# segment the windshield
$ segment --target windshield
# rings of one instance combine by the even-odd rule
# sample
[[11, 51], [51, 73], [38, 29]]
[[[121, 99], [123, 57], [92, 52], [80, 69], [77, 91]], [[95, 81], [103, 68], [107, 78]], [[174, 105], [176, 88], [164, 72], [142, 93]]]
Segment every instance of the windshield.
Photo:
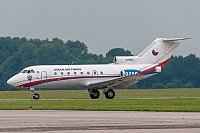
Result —
[[26, 70], [22, 70], [21, 73], [26, 73], [28, 71]]
[[36, 72], [32, 69], [33, 70], [22, 70], [21, 73], [34, 73]]

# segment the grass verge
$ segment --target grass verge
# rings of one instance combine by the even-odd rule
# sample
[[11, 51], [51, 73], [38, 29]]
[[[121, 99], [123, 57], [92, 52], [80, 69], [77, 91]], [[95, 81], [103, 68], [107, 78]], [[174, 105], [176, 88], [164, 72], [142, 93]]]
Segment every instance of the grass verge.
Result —
[[51, 91], [47, 90], [41, 91], [36, 92], [40, 94], [41, 98], [40, 100], [35, 100], [31, 99], [30, 91], [4, 91], [0, 92], [0, 110], [17, 110], [15, 109], [24, 110], [28, 109], [31, 105], [33, 109], [42, 110], [100, 110], [109, 111], [113, 110], [120, 111], [160, 111], [193, 112], [200, 112], [200, 89], [166, 89], [150, 90], [146, 90], [140, 89], [142, 90], [115, 90], [116, 94], [115, 98], [111, 100], [106, 99], [102, 93], [101, 94], [100, 98], [96, 100], [90, 99], [89, 95], [86, 90], [61, 90]]

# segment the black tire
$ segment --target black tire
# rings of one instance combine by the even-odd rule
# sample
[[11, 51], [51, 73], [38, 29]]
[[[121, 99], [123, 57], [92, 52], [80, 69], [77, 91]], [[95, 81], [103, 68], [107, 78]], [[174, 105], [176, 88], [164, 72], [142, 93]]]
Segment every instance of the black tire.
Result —
[[97, 90], [91, 90], [90, 95], [91, 98], [94, 99], [98, 99], [100, 95], [99, 91]]
[[113, 99], [115, 96], [115, 92], [111, 89], [110, 89], [105, 93], [105, 97], [108, 99]]
[[39, 94], [35, 93], [33, 96], [33, 99], [38, 100], [40, 98]]

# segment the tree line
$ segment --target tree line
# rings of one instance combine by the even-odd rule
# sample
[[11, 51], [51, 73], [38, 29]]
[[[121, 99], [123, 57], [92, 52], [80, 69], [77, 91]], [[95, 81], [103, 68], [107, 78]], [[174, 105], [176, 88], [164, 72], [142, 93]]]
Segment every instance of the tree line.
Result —
[[[128, 56], [133, 55], [129, 50], [125, 50], [122, 48], [114, 48], [108, 51], [105, 57], [101, 54], [94, 54], [89, 52], [87, 45], [82, 42], [78, 41], [72, 41], [70, 40], [65, 42], [62, 40], [57, 38], [53, 38], [52, 40], [47, 39], [43, 40], [37, 39], [31, 39], [15, 37], [14, 38], [8, 37], [0, 37], [0, 90], [6, 90], [15, 89], [7, 84], [6, 81], [12, 76], [20, 71], [24, 68], [28, 66], [37, 65], [41, 65], [72, 64], [105, 64], [113, 62], [113, 56], [121, 56], [126, 55]], [[200, 87], [200, 74], [199, 76], [200, 68], [200, 59], [193, 54], [191, 54], [185, 57], [181, 56], [173, 56], [168, 63], [166, 67], [163, 68], [161, 73], [157, 75], [139, 82], [139, 83], [130, 87], [131, 88], [187, 88]]]

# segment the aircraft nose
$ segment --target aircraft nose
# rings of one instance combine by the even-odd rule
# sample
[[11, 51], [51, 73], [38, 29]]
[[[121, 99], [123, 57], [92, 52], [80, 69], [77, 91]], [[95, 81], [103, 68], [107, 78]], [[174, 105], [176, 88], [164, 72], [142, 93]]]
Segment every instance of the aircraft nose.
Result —
[[15, 79], [16, 78], [12, 77], [6, 82], [10, 85], [13, 86], [14, 82], [15, 84]]

